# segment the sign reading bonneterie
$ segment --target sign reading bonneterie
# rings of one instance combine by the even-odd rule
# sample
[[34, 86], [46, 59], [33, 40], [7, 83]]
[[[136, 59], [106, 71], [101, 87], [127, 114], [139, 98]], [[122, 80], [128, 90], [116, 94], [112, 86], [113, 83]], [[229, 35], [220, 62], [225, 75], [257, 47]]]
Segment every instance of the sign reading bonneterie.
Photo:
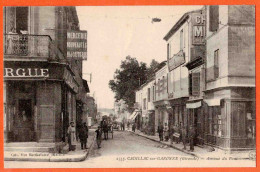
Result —
[[70, 58], [81, 60], [86, 60], [87, 58], [87, 31], [67, 31], [67, 57]]

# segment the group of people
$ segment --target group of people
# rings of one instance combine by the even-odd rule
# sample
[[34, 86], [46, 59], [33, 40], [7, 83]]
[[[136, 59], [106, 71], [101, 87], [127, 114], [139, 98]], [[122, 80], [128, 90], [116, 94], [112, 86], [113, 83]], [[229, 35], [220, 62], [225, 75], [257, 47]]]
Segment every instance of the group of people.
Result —
[[[67, 132], [69, 148], [69, 151], [75, 151], [76, 149], [77, 140], [76, 135], [76, 129], [74, 125], [74, 122], [70, 122], [70, 125]], [[77, 134], [81, 144], [81, 149], [88, 149], [87, 147], [88, 131], [89, 131], [86, 122], [82, 123], [79, 127], [78, 133]]]
[[162, 124], [158, 126], [158, 130], [159, 136], [160, 141], [168, 141], [170, 138], [170, 140], [172, 144], [174, 140], [177, 144], [181, 142], [182, 142], [184, 146], [183, 149], [185, 150], [187, 149], [186, 146], [188, 140], [190, 147], [190, 151], [194, 151], [194, 145], [195, 133], [194, 126], [192, 125], [190, 125], [189, 131], [187, 134], [187, 129], [185, 125], [181, 125], [183, 124], [181, 122], [180, 125], [176, 125], [171, 128], [168, 127], [167, 123], [165, 123], [164, 127]]

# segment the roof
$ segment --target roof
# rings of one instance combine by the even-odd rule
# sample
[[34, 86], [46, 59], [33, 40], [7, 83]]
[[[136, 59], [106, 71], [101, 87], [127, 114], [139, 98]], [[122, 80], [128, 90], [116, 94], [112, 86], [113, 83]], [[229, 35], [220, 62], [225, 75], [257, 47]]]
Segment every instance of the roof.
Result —
[[165, 36], [163, 39], [167, 41], [168, 41], [171, 36], [177, 31], [190, 16], [191, 13], [195, 13], [201, 11], [202, 9], [198, 10], [197, 10], [186, 12], [176, 23]]
[[167, 65], [167, 61], [164, 61], [160, 63], [157, 67], [157, 69], [153, 72], [156, 73], [157, 72], [165, 66]]

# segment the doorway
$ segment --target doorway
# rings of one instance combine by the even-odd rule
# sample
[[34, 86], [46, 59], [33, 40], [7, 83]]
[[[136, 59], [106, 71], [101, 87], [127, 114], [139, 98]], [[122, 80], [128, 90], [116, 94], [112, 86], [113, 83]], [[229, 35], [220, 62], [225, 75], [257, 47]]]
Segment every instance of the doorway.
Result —
[[16, 128], [15, 129], [15, 141], [22, 142], [27, 142], [34, 141], [34, 123], [32, 103], [32, 99], [19, 99], [18, 102], [18, 112], [16, 116], [15, 117], [15, 124]]

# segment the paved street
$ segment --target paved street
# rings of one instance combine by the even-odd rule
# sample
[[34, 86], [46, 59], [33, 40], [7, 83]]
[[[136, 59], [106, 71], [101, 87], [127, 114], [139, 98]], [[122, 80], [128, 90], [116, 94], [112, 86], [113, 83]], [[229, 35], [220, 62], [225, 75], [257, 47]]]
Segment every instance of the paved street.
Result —
[[110, 140], [103, 140], [101, 149], [97, 149], [96, 143], [90, 152], [88, 157], [85, 161], [81, 162], [54, 163], [50, 162], [14, 162], [10, 161], [5, 163], [5, 168], [20, 168], [25, 167], [29, 168], [56, 167], [71, 168], [104, 167], [125, 167], [140, 166], [144, 167], [175, 166], [180, 163], [180, 157], [187, 158], [193, 158], [193, 157], [169, 147], [166, 147], [159, 143], [149, 140], [126, 131], [115, 131], [114, 135], [114, 139], [111, 139], [111, 135], [109, 135]]

